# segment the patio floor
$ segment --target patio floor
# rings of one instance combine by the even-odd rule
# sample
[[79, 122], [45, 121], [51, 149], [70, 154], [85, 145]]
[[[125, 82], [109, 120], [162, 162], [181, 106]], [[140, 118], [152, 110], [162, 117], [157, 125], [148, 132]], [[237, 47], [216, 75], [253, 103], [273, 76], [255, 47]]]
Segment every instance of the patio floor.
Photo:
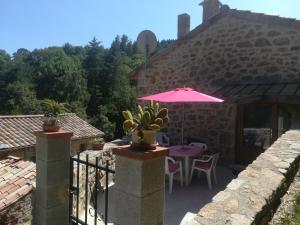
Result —
[[[165, 215], [164, 219], [165, 221], [164, 225], [179, 225], [181, 221], [187, 212], [196, 213], [206, 204], [210, 202], [215, 195], [220, 191], [224, 190], [227, 185], [234, 177], [231, 171], [228, 167], [218, 166], [217, 170], [218, 184], [214, 184], [213, 177], [212, 180], [212, 190], [209, 190], [205, 174], [203, 172], [198, 180], [196, 172], [191, 184], [187, 187], [185, 186], [181, 187], [179, 181], [178, 183], [175, 179], [173, 185], [173, 190], [172, 194], [168, 194], [168, 181], [166, 177], [165, 207]], [[110, 144], [106, 144], [106, 148], [109, 149], [116, 145], [111, 143]], [[99, 205], [101, 204], [99, 200]]]
[[220, 166], [217, 169], [218, 184], [216, 186], [212, 180], [213, 187], [212, 190], [209, 190], [206, 178], [203, 172], [198, 180], [196, 173], [189, 187], [181, 187], [179, 182], [174, 181], [173, 186], [173, 190], [172, 194], [168, 194], [168, 181], [166, 182], [165, 207], [165, 225], [179, 225], [182, 219], [187, 212], [197, 213], [203, 206], [211, 201], [214, 196], [220, 191], [224, 190], [226, 186], [234, 177], [230, 169]]
[[[174, 180], [173, 186], [173, 190], [172, 194], [168, 194], [168, 182], [166, 179], [165, 206], [165, 220], [164, 225], [179, 225], [181, 221], [187, 212], [196, 213], [206, 204], [210, 202], [215, 195], [220, 191], [224, 190], [226, 186], [234, 177], [230, 169], [229, 169], [220, 165], [217, 169], [218, 184], [211, 183], [213, 186], [212, 190], [209, 190], [204, 172], [198, 180], [196, 173], [189, 187], [181, 187], [179, 181]], [[99, 193], [98, 197], [99, 215], [103, 214], [104, 210], [104, 195]], [[113, 209], [113, 205], [109, 204], [109, 224], [112, 224], [111, 213]], [[88, 215], [88, 224], [93, 224], [94, 220], [93, 216]], [[104, 224], [99, 218], [98, 220], [98, 225]], [[93, 215], [94, 211], [90, 205], [89, 208]], [[85, 215], [81, 214], [81, 219], [83, 219]]]

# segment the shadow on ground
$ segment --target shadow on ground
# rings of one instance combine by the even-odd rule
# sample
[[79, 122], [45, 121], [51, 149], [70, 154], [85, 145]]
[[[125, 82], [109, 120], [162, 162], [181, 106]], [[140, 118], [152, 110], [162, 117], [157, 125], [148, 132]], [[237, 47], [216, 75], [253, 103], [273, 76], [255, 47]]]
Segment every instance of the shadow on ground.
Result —
[[215, 195], [220, 191], [224, 190], [227, 185], [234, 177], [230, 169], [223, 167], [218, 167], [217, 172], [218, 182], [217, 186], [213, 181], [213, 186], [212, 190], [209, 190], [206, 178], [204, 173], [202, 173], [199, 179], [195, 175], [189, 187], [181, 187], [179, 182], [175, 181], [174, 182], [173, 190], [172, 194], [168, 194], [168, 181], [166, 180], [165, 208], [165, 225], [179, 225], [182, 219], [187, 212], [198, 213], [200, 209], [206, 204], [210, 202]]

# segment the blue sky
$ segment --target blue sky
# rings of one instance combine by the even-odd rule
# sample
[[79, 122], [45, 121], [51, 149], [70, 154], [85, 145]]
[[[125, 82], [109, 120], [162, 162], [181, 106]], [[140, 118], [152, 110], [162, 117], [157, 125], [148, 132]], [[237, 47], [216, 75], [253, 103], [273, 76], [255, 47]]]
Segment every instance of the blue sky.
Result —
[[[105, 47], [109, 47], [112, 41], [117, 34], [127, 34], [131, 40], [135, 40], [139, 32], [145, 29], [149, 29], [153, 31], [159, 40], [176, 38], [177, 30], [177, 15], [185, 12], [191, 15], [191, 24], [192, 28], [200, 24], [202, 19], [202, 9], [198, 4], [201, 0], [94, 0], [0, 0], [0, 49], [4, 49], [11, 54], [21, 47], [31, 50], [35, 48], [41, 48], [49, 46], [60, 46], [67, 42], [76, 45], [85, 45], [95, 36]], [[232, 8], [248, 10], [287, 17], [292, 17], [300, 19], [300, 0], [222, 0], [222, 4], [227, 4]]]

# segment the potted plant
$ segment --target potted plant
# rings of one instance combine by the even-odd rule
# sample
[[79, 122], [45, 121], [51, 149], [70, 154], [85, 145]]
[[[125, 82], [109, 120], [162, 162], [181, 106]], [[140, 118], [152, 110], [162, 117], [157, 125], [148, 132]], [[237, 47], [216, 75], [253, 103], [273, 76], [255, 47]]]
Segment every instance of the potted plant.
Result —
[[65, 113], [67, 111], [65, 103], [60, 103], [50, 99], [45, 99], [41, 102], [41, 106], [44, 112], [43, 129], [43, 131], [48, 132], [55, 132], [59, 131], [61, 126], [60, 122], [60, 118], [64, 112]]
[[132, 135], [132, 146], [139, 149], [147, 150], [151, 149], [155, 149], [157, 144], [156, 139], [156, 135], [159, 130], [169, 122], [168, 113], [168, 108], [160, 108], [159, 103], [154, 104], [152, 101], [150, 105], [143, 107], [138, 104], [138, 113], [136, 117], [133, 117], [132, 113], [128, 110], [122, 112], [123, 116], [125, 120], [123, 123], [123, 128], [125, 132], [130, 132]]
[[92, 145], [92, 149], [95, 150], [102, 150], [104, 146], [105, 142], [103, 138], [95, 138], [91, 140], [90, 143]]

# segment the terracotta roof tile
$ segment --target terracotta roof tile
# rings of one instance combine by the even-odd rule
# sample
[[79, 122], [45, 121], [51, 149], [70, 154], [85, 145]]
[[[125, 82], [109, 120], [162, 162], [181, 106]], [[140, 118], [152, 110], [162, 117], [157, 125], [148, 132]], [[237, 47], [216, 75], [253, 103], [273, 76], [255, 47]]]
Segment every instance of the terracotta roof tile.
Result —
[[36, 174], [34, 170], [33, 172], [31, 172], [25, 175], [24, 178], [27, 179], [31, 177], [31, 176]]
[[20, 197], [16, 194], [12, 194], [14, 195], [7, 196], [5, 199], [4, 204], [7, 206], [12, 204], [17, 201]]
[[[18, 116], [0, 116], [0, 144], [4, 144], [8, 147], [4, 149], [0, 149], [0, 151], [5, 149], [30, 147], [35, 145], [36, 139], [33, 133], [35, 131], [41, 130], [42, 125], [43, 115], [22, 115]], [[77, 116], [76, 114], [68, 113], [63, 116], [61, 120], [63, 129], [68, 131], [72, 131], [75, 135], [71, 139], [80, 139], [96, 137], [103, 135], [103, 132], [102, 132], [91, 125]], [[0, 172], [1, 175], [1, 169]]]
[[13, 184], [16, 185], [19, 187], [24, 187], [22, 186], [29, 184], [27, 183], [31, 181], [32, 180], [28, 178], [24, 180], [21, 180], [23, 181], [17, 184]]
[[[16, 186], [13, 184], [9, 184], [7, 185], [3, 185], [0, 190], [0, 193], [10, 193], [8, 192]], [[9, 180], [8, 178], [7, 180]]]
[[20, 196], [22, 196], [26, 195], [26, 193], [30, 192], [32, 190], [32, 186], [30, 185], [25, 185], [27, 186], [22, 186], [24, 187], [20, 189], [17, 194]]
[[[9, 195], [8, 194], [7, 192], [3, 193], [0, 193], [0, 197], [1, 201], [3, 199], [5, 199], [5, 197]], [[0, 202], [0, 204], [1, 204], [1, 203]]]
[[36, 167], [33, 162], [25, 161], [15, 157], [9, 157], [6, 159], [0, 160], [0, 170], [2, 175], [0, 181], [0, 211], [2, 210], [26, 195], [32, 190], [33, 185], [35, 181], [36, 171]]
[[17, 179], [14, 183], [16, 184], [14, 185], [18, 185], [21, 186], [22, 183], [26, 182], [26, 179], [21, 177], [17, 177]]

